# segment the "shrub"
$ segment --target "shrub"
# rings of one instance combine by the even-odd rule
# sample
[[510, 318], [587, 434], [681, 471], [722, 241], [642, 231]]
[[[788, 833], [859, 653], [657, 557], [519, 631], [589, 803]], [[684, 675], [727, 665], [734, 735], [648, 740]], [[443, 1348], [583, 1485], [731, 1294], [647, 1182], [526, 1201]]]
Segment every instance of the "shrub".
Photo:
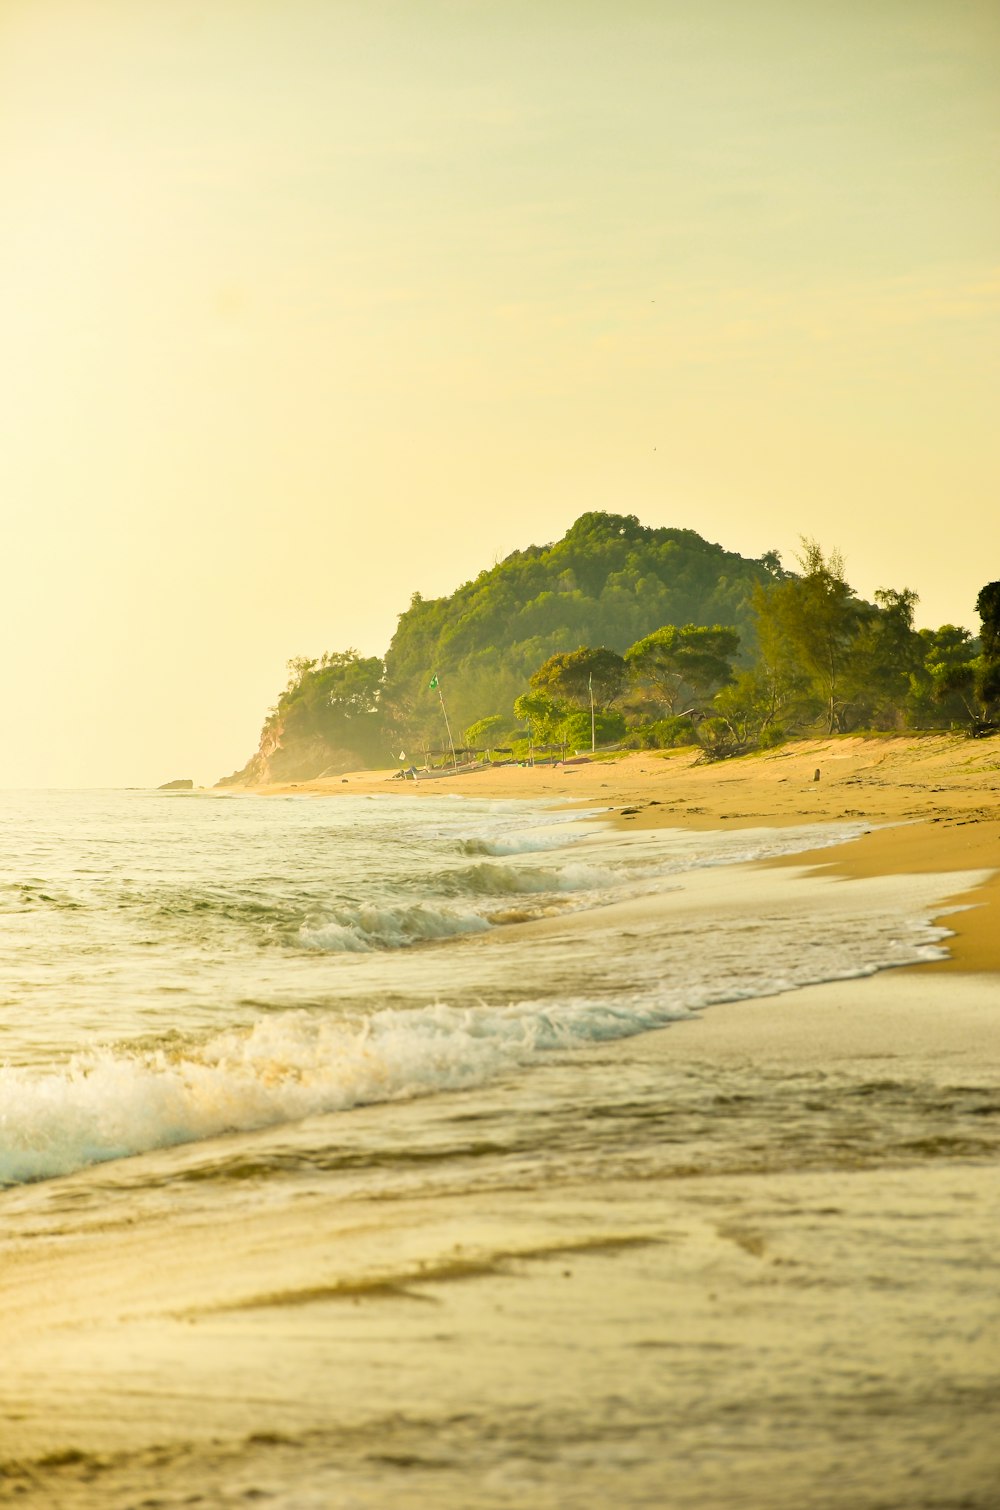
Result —
[[[561, 736], [569, 746], [579, 750], [589, 750], [591, 746], [591, 715], [589, 711], [581, 710], [569, 715], [564, 721], [560, 729]], [[594, 734], [597, 745], [615, 742], [622, 738], [625, 732], [625, 723], [623, 715], [615, 711], [594, 714]]]
[[659, 720], [631, 729], [623, 742], [628, 749], [664, 749], [697, 743], [695, 727], [690, 718], [682, 716], [674, 716]]

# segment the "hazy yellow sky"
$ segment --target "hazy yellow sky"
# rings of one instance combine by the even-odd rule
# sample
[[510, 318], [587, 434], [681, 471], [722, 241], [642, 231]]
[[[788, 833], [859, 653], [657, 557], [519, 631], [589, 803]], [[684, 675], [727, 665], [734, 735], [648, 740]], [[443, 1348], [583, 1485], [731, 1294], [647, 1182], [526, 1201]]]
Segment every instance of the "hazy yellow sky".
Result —
[[977, 588], [1000, 575], [998, 476], [1000, 12], [990, 0], [177, 0], [0, 0], [0, 501], [1, 785], [146, 784], [186, 775], [208, 783], [247, 759], [290, 656], [349, 646], [381, 654], [412, 591], [439, 596], [514, 548], [557, 538], [585, 508], [636, 513], [646, 524], [687, 526], [751, 556], [776, 546], [790, 563], [802, 532], [844, 552], [849, 578], [866, 597], [881, 585], [916, 589], [919, 623], [975, 622]]

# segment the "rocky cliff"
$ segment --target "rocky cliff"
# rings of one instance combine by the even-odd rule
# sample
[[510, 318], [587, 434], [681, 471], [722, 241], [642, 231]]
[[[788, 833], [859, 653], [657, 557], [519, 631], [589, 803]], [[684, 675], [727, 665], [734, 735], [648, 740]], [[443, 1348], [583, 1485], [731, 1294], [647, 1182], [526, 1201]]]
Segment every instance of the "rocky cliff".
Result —
[[332, 744], [321, 736], [316, 735], [296, 738], [285, 743], [285, 726], [280, 722], [272, 726], [265, 726], [258, 749], [244, 767], [216, 782], [217, 787], [253, 787], [284, 782], [309, 780], [326, 775], [334, 775], [363, 766], [365, 762], [358, 753]]

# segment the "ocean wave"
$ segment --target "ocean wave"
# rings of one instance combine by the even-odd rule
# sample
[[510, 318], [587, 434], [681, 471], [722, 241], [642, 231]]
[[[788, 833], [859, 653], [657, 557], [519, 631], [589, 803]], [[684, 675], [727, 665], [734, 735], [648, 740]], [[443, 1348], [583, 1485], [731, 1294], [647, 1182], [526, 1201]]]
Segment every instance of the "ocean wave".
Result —
[[492, 896], [595, 890], [613, 885], [617, 877], [608, 868], [583, 864], [565, 864], [557, 868], [551, 867], [528, 868], [497, 864], [483, 863], [441, 876], [438, 883], [442, 888], [452, 893]]
[[234, 1132], [247, 1132], [359, 1106], [469, 1088], [516, 1069], [527, 1068], [545, 1053], [626, 1038], [668, 1024], [718, 1002], [767, 997], [823, 981], [865, 977], [889, 966], [940, 958], [946, 930], [914, 915], [943, 885], [940, 877], [912, 878], [904, 900], [876, 881], [856, 897], [834, 882], [785, 883], [772, 908], [749, 917], [730, 911], [728, 927], [702, 905], [667, 917], [638, 915], [630, 925], [632, 972], [627, 985], [617, 964], [622, 933], [615, 922], [594, 935], [589, 948], [576, 934], [549, 942], [553, 979], [582, 962], [587, 992], [472, 1006], [435, 1005], [337, 1014], [297, 1009], [266, 1016], [250, 1028], [232, 1028], [201, 1042], [188, 1039], [155, 1048], [109, 1049], [75, 1057], [66, 1067], [43, 1074], [15, 1067], [0, 1068], [0, 1185], [53, 1177], [88, 1165]]
[[459, 853], [472, 857], [478, 856], [503, 858], [551, 851], [565, 848], [574, 842], [578, 842], [584, 836], [562, 833], [554, 835], [526, 834], [490, 838], [474, 837], [462, 839], [457, 844]]
[[44, 881], [25, 880], [17, 882], [5, 882], [0, 885], [0, 914], [10, 912], [24, 912], [41, 909], [72, 911], [78, 910], [81, 904], [77, 899], [64, 889], [55, 888]]
[[485, 931], [491, 926], [488, 920], [478, 913], [418, 903], [404, 906], [348, 905], [336, 906], [327, 916], [304, 923], [299, 930], [299, 941], [305, 949], [335, 953], [359, 953], [410, 947], [418, 943]]
[[443, 1004], [407, 1011], [387, 1008], [364, 1019], [336, 1020], [298, 1011], [263, 1020], [249, 1030], [224, 1032], [199, 1047], [139, 1053], [104, 1051], [77, 1057], [64, 1071], [36, 1077], [15, 1068], [0, 1069], [0, 1186], [50, 1178], [93, 1164], [237, 1132], [245, 1132], [365, 1105], [472, 1087], [547, 1051], [628, 1036], [689, 1014], [677, 1003], [585, 1001], [544, 1004], [526, 1002], [496, 1009], [458, 1008]]
[[[421, 901], [412, 903], [389, 905], [336, 904], [312, 916], [299, 927], [297, 942], [308, 950], [336, 953], [364, 953], [407, 948], [423, 942], [446, 939], [484, 931], [502, 918], [497, 913]], [[532, 868], [483, 863], [423, 880], [424, 890], [454, 898], [482, 899], [590, 893], [613, 887], [620, 878], [607, 868], [583, 864]]]

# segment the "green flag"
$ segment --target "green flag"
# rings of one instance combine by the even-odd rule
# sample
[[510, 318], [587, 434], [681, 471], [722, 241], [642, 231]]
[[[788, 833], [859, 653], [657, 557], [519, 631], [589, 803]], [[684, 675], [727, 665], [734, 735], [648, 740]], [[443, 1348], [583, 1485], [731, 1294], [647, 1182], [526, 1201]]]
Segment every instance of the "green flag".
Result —
[[434, 673], [429, 684], [429, 690], [437, 690], [439, 685], [437, 675]]

